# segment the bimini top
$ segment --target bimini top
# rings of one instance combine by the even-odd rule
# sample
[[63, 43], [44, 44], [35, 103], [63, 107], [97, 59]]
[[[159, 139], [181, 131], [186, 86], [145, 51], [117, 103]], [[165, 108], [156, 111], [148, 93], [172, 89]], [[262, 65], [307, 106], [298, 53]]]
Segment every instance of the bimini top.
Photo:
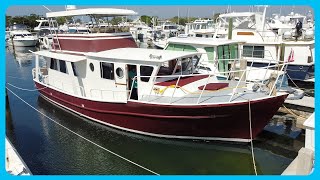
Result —
[[65, 11], [51, 12], [46, 13], [46, 15], [48, 18], [57, 17], [74, 16], [93, 15], [105, 17], [122, 16], [130, 16], [139, 14], [132, 10], [123, 9], [107, 8], [89, 8], [85, 9], [78, 9]]
[[250, 17], [255, 15], [255, 13], [249, 12], [231, 12], [233, 13], [220, 14], [219, 16], [220, 18], [233, 17]]
[[217, 38], [209, 38], [191, 37], [173, 37], [168, 39], [168, 43], [184, 44], [201, 45], [215, 46], [231, 44], [245, 43], [245, 41], [230, 40]]
[[163, 63], [174, 59], [188, 57], [197, 55], [201, 55], [202, 54], [197, 52], [175, 51], [163, 50], [155, 49], [133, 48], [116, 48], [118, 49], [106, 50], [108, 51], [95, 52], [91, 52], [86, 54], [86, 56], [88, 56], [92, 58], [99, 58], [115, 60], [135, 61], [152, 62]]

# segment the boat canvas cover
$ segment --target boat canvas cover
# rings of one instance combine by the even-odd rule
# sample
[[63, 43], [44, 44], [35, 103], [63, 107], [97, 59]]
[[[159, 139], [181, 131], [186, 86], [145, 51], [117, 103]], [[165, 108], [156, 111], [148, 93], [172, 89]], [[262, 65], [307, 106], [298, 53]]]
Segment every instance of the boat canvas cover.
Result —
[[255, 15], [255, 13], [247, 12], [231, 12], [233, 13], [228, 13], [219, 15], [220, 18], [226, 18], [231, 17], [229, 18], [236, 17], [250, 17]]
[[168, 42], [172, 43], [185, 44], [190, 44], [205, 45], [216, 46], [232, 44], [245, 43], [245, 41], [231, 40], [215, 38], [208, 38], [190, 37], [173, 37], [168, 39]]
[[46, 13], [46, 15], [48, 18], [57, 17], [74, 16], [93, 15], [105, 17], [122, 16], [128, 16], [137, 15], [137, 13], [135, 11], [123, 9], [107, 8], [89, 8], [85, 9], [78, 9], [65, 11], [51, 12]]
[[36, 52], [32, 52], [36, 55], [38, 55], [42, 56], [56, 59], [61, 60], [63, 60], [69, 62], [77, 62], [86, 60], [86, 57], [84, 56], [74, 55], [61, 53], [57, 53], [48, 51], [38, 51]]

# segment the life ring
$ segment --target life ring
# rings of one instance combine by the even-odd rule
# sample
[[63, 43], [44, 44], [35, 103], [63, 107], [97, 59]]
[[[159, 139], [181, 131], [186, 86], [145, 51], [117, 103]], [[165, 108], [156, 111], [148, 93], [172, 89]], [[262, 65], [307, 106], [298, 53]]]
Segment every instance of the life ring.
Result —
[[47, 49], [49, 49], [50, 45], [49, 38], [48, 37], [44, 37], [43, 40], [43, 47]]

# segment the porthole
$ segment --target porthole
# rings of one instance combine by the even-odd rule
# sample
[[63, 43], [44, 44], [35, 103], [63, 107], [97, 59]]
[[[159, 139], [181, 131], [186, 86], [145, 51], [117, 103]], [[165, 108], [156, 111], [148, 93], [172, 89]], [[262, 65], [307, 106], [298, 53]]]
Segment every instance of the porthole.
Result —
[[94, 66], [91, 62], [89, 65], [92, 72], [94, 71]]
[[118, 67], [116, 70], [116, 74], [118, 77], [119, 78], [123, 78], [124, 73], [122, 68]]

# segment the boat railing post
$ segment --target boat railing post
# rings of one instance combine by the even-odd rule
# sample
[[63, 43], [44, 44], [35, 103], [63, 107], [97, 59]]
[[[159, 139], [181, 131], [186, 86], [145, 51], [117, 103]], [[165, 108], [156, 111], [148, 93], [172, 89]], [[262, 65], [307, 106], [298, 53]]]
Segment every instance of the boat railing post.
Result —
[[35, 79], [39, 81], [39, 55], [36, 54], [35, 61]]
[[211, 75], [210, 73], [207, 79], [207, 81], [202, 90], [200, 95], [199, 96], [198, 101], [197, 99], [197, 104], [199, 104], [201, 98], [208, 83], [211, 77]]
[[[246, 75], [249, 79], [249, 75], [253, 66], [255, 60], [254, 58], [251, 62], [251, 63], [248, 74]], [[246, 69], [243, 71], [248, 71]], [[245, 83], [247, 79], [248, 78], [246, 78]], [[244, 73], [243, 72], [243, 74], [244, 74]], [[242, 75], [242, 77], [243, 77], [243, 76]]]
[[132, 91], [135, 80], [137, 77], [138, 76], [135, 76], [132, 81], [132, 83], [129, 95], [128, 100], [129, 100], [132, 94]]
[[[270, 97], [272, 93], [276, 86], [277, 82], [279, 78], [279, 71], [277, 71], [277, 77], [274, 84], [273, 84], [272, 88], [269, 93], [269, 95]], [[284, 71], [283, 70], [285, 66], [284, 64], [283, 64], [280, 71]]]
[[174, 90], [170, 99], [170, 102], [169, 103], [171, 104], [173, 96], [174, 96], [176, 90], [180, 80], [181, 76], [181, 74], [178, 78], [177, 82], [176, 82]]
[[153, 78], [153, 82], [152, 80], [153, 83], [151, 88], [150, 91], [147, 101], [149, 102], [150, 97], [153, 89], [154, 87], [155, 81], [157, 76], [153, 77], [154, 76], [150, 76], [150, 78]]
[[235, 93], [239, 86], [244, 75], [245, 73], [246, 75], [245, 71], [247, 70], [242, 70], [244, 71], [241, 76], [241, 77], [238, 82], [236, 87], [234, 88], [233, 89], [232, 95], [231, 96], [229, 100], [230, 103]]
[[270, 65], [272, 60], [269, 60], [268, 66], [267, 66], [264, 77], [261, 82], [263, 85], [263, 82], [265, 79], [268, 71], [271, 65]]

